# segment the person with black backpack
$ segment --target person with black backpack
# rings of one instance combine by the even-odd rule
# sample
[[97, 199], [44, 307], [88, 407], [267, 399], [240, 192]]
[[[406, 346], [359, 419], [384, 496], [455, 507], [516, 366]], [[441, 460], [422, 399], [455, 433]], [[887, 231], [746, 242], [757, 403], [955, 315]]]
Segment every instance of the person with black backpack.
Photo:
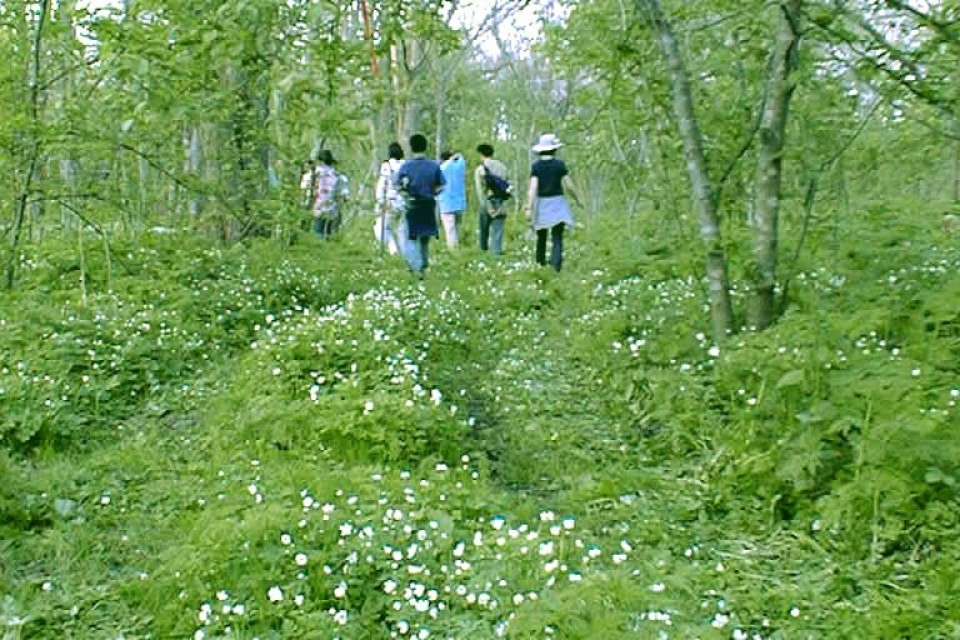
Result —
[[507, 210], [506, 203], [512, 196], [508, 168], [504, 163], [494, 157], [494, 148], [488, 143], [478, 144], [477, 151], [481, 157], [481, 163], [476, 169], [474, 173], [476, 191], [479, 204], [479, 244], [481, 251], [490, 250], [494, 256], [499, 257], [502, 253], [502, 249]]

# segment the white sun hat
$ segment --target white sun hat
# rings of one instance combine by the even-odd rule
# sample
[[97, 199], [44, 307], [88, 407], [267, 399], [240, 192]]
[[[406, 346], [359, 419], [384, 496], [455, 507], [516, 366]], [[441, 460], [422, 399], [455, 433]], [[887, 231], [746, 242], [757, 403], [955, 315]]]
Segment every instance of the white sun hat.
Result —
[[540, 152], [556, 150], [563, 146], [563, 145], [555, 134], [550, 133], [541, 135], [537, 144], [532, 147], [533, 152]]

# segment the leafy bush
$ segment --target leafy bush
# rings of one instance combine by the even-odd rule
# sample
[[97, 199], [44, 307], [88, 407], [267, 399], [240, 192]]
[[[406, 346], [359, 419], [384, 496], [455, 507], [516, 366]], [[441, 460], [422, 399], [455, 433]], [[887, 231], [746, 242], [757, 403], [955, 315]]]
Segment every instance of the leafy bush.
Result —
[[[947, 638], [958, 613], [951, 567], [959, 556], [956, 447], [957, 251], [905, 238], [920, 225], [871, 208], [863, 247], [822, 236], [798, 266], [789, 309], [774, 328], [760, 334], [744, 330], [721, 347], [711, 343], [698, 262], [684, 251], [633, 256], [635, 240], [600, 218], [572, 236], [569, 267], [558, 275], [522, 260], [486, 261], [440, 251], [428, 282], [406, 281], [397, 261], [370, 262], [369, 231], [355, 243], [279, 247], [263, 241], [225, 251], [180, 237], [147, 239], [120, 252], [131, 274], [115, 268], [108, 287], [104, 266], [90, 258], [86, 296], [76, 289], [76, 261], [66, 252], [26, 259], [23, 270], [32, 285], [3, 306], [3, 410], [18, 421], [2, 429], [0, 516], [4, 528], [1, 624], [26, 637], [386, 637], [631, 638], [635, 637], [772, 638], [803, 635]], [[43, 441], [71, 448], [19, 456]], [[738, 307], [747, 292], [734, 283]]]
[[902, 255], [886, 273], [875, 264], [872, 278], [819, 271], [798, 274], [798, 307], [831, 302], [814, 314], [791, 310], [775, 327], [761, 334], [745, 332], [718, 349], [704, 336], [701, 289], [695, 280], [624, 281], [596, 291], [596, 302], [576, 347], [586, 361], [594, 361], [613, 390], [606, 408], [613, 420], [631, 421], [661, 457], [705, 455], [704, 479], [716, 490], [712, 502], [725, 514], [745, 500], [759, 500], [777, 520], [797, 520], [800, 526], [828, 530], [852, 547], [868, 546], [873, 553], [888, 553], [902, 546], [943, 539], [943, 524], [958, 516], [956, 489], [960, 448], [951, 436], [956, 424], [957, 386], [957, 310], [949, 301], [960, 297], [960, 263], [934, 248], [917, 263], [916, 254]]
[[[1, 318], [5, 339], [0, 348], [0, 410], [7, 418], [0, 427], [0, 443], [22, 452], [40, 445], [59, 446], [98, 439], [151, 401], [170, 391], [191, 394], [190, 381], [211, 362], [247, 346], [266, 315], [335, 301], [347, 293], [351, 283], [328, 271], [322, 277], [278, 255], [277, 249], [247, 252], [212, 249], [187, 239], [182, 245], [178, 243], [157, 244], [148, 242], [125, 256], [140, 273], [112, 280], [113, 291], [93, 291], [78, 300], [75, 292], [65, 288], [52, 293], [30, 288], [16, 294], [17, 304], [6, 307]], [[39, 257], [31, 276], [41, 283], [56, 280], [56, 260]], [[58, 256], [54, 245], [45, 249]]]
[[214, 407], [210, 422], [229, 424], [245, 439], [271, 442], [310, 450], [329, 449], [341, 460], [417, 461], [430, 454], [454, 455], [467, 432], [468, 418], [457, 404], [456, 389], [439, 389], [431, 379], [435, 362], [462, 356], [464, 304], [452, 293], [439, 303], [420, 290], [372, 289], [362, 294], [347, 296], [346, 301], [314, 311], [307, 309], [264, 318], [248, 356], [238, 361], [227, 395]]

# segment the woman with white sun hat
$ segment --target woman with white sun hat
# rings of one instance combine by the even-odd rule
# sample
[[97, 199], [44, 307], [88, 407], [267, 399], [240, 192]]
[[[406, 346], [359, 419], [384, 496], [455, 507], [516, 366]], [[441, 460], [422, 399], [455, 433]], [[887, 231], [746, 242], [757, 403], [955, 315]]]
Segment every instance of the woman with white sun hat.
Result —
[[551, 240], [551, 251], [550, 264], [555, 271], [560, 271], [563, 258], [563, 233], [566, 225], [573, 225], [572, 213], [565, 194], [569, 192], [580, 207], [583, 200], [579, 191], [569, 174], [566, 164], [560, 159], [556, 157], [556, 153], [563, 145], [555, 134], [542, 134], [532, 149], [540, 158], [532, 164], [526, 211], [527, 217], [536, 233], [536, 244], [535, 257], [537, 264], [546, 265], [546, 243], [548, 234]]

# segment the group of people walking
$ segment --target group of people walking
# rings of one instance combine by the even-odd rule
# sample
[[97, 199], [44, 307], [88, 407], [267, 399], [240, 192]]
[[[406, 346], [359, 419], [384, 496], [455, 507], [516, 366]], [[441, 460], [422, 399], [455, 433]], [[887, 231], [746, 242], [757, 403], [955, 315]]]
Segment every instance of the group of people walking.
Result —
[[[399, 142], [389, 144], [387, 159], [381, 164], [375, 190], [375, 219], [372, 230], [383, 251], [404, 256], [410, 270], [421, 278], [428, 267], [430, 238], [439, 238], [439, 225], [443, 227], [447, 246], [451, 249], [459, 248], [462, 222], [467, 209], [467, 162], [462, 153], [445, 151], [440, 154], [440, 163], [427, 157], [427, 138], [420, 133], [409, 138], [411, 157], [407, 159]], [[551, 245], [549, 264], [558, 272], [562, 267], [564, 230], [574, 222], [567, 194], [580, 205], [582, 198], [563, 161], [555, 155], [563, 145], [554, 134], [544, 134], [532, 149], [539, 157], [532, 165], [525, 205], [526, 217], [536, 234], [535, 259], [539, 265], [547, 265], [547, 238]], [[478, 204], [480, 249], [498, 257], [502, 254], [509, 200], [514, 197], [510, 169], [496, 157], [493, 145], [485, 143], [476, 148], [480, 160], [473, 172], [473, 186]], [[325, 238], [335, 231], [340, 217], [339, 207], [350, 195], [347, 180], [333, 168], [335, 161], [328, 150], [320, 153], [319, 164], [305, 175], [301, 185], [313, 199], [311, 205], [317, 234]]]

